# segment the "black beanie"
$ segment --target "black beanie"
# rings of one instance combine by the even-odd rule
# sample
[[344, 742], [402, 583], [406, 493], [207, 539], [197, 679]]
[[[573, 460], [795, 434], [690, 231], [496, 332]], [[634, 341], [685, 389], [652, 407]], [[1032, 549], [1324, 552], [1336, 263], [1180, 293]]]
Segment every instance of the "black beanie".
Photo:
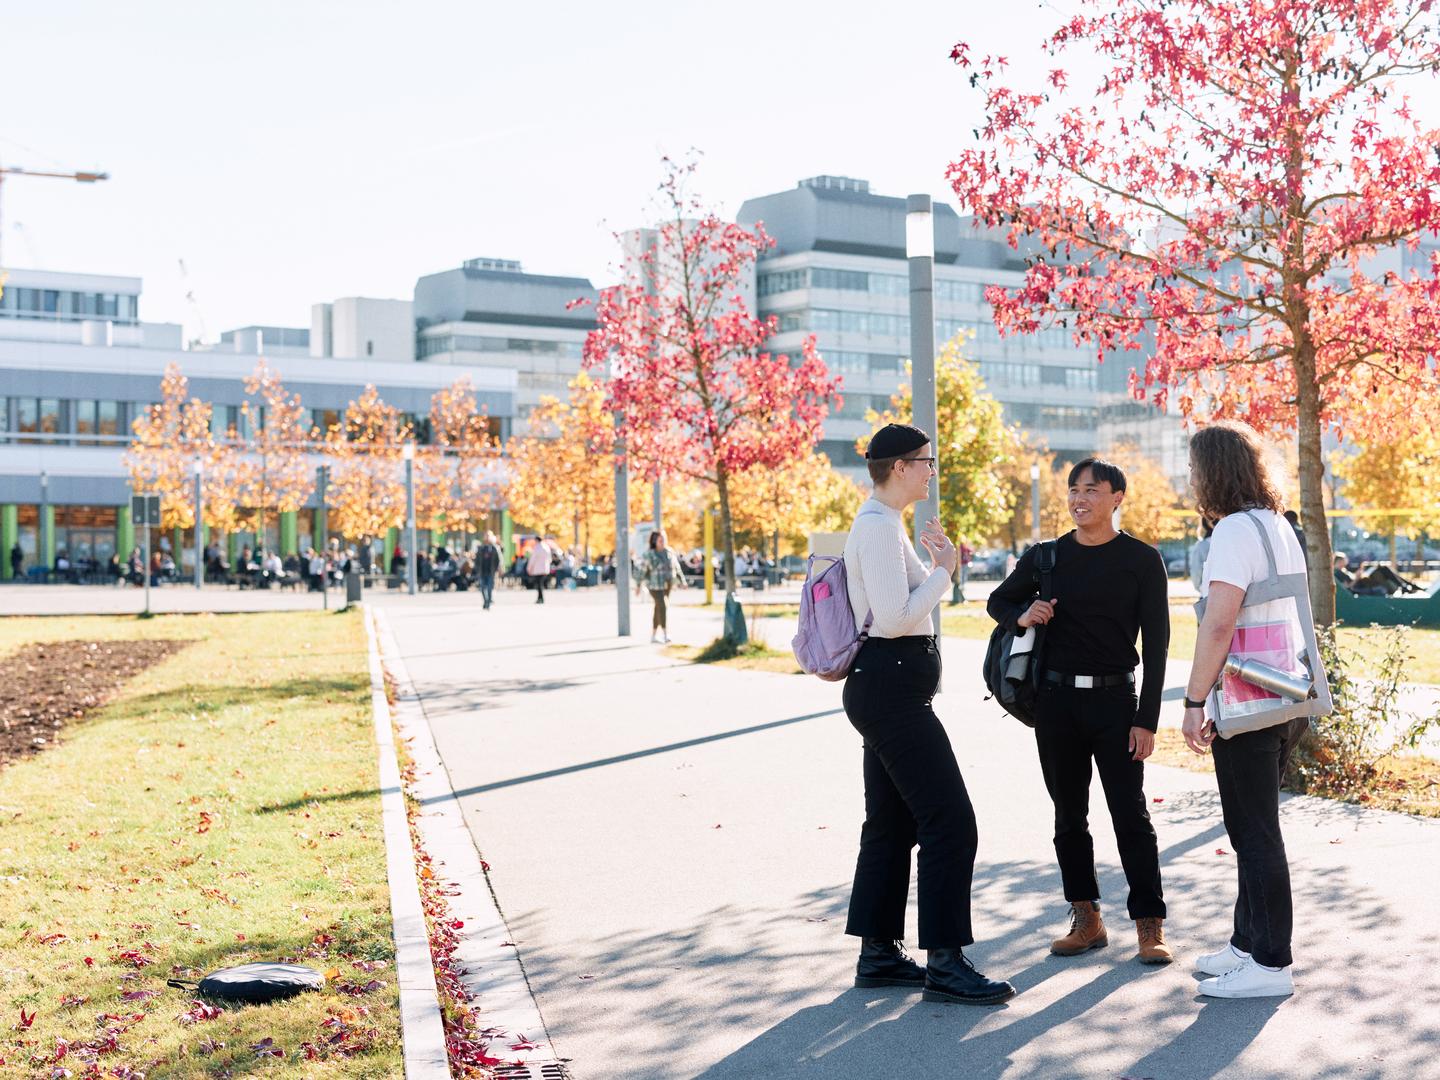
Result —
[[881, 429], [872, 436], [865, 455], [867, 460], [880, 460], [899, 457], [920, 448], [930, 441], [928, 434], [914, 425], [892, 423]]

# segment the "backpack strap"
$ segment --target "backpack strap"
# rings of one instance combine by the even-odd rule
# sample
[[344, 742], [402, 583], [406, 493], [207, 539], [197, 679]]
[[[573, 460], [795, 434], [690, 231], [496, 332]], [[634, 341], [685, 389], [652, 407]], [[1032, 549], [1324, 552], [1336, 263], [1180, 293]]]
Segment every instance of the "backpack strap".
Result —
[[1051, 590], [1052, 578], [1056, 560], [1056, 541], [1052, 539], [1041, 543], [1035, 559], [1033, 579], [1040, 599], [1049, 599]]

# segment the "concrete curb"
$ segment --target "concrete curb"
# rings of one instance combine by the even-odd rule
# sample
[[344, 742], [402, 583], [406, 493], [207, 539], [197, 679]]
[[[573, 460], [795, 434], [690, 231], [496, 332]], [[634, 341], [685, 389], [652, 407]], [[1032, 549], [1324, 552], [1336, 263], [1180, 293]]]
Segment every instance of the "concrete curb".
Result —
[[373, 611], [368, 605], [364, 607], [373, 720], [379, 757], [379, 776], [400, 1003], [404, 1068], [406, 1080], [449, 1080], [450, 1070], [427, 930], [422, 909], [389, 708], [385, 690]]
[[[465, 969], [463, 984], [476, 996], [484, 1026], [498, 1032], [491, 1053], [504, 1057], [516, 1052], [529, 1065], [529, 1077], [569, 1077], [557, 1057], [508, 928], [496, 900], [473, 837], [433, 739], [427, 719], [383, 611], [372, 608], [384, 664], [396, 684], [396, 726], [416, 767], [412, 794], [426, 806], [417, 823], [425, 849], [444, 869], [443, 878], [455, 889], [450, 898], [451, 912], [464, 921], [455, 955]], [[522, 1052], [509, 1051], [509, 1046], [522, 1036], [537, 1048]], [[517, 1071], [500, 1075], [521, 1077], [528, 1074]]]

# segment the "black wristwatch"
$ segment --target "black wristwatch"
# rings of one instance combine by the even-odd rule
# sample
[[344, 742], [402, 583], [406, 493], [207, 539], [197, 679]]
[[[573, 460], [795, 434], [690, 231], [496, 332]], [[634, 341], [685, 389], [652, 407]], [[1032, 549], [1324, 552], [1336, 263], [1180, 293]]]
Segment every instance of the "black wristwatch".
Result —
[[1186, 696], [1183, 699], [1185, 709], [1205, 709], [1205, 700], [1195, 701]]

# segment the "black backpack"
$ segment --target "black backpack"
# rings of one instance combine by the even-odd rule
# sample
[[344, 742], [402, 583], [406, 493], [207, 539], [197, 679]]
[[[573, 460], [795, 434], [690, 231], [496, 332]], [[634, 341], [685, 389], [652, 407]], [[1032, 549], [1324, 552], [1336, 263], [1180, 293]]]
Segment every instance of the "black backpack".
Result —
[[[1011, 651], [1017, 636], [1003, 625], [997, 625], [991, 635], [982, 673], [990, 695], [1010, 714], [1028, 726], [1035, 726], [1034, 707], [1038, 689], [1041, 656], [1046, 628], [1042, 625], [1036, 627], [1036, 643], [1027, 658], [1021, 658], [1013, 671]], [[1034, 580], [1038, 597], [1051, 599], [1051, 580], [1055, 562], [1055, 540], [1041, 543], [1036, 556]]]

